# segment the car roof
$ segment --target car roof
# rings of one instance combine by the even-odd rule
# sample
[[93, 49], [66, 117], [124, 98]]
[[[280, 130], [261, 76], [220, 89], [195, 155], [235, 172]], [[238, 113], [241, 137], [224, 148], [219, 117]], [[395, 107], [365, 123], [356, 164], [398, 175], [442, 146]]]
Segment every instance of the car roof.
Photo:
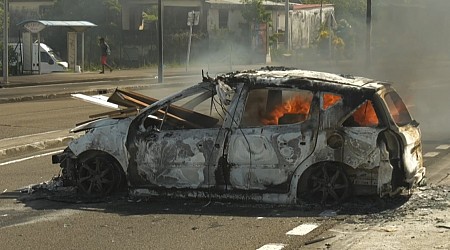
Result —
[[295, 81], [289, 81], [295, 79], [300, 80], [319, 81], [323, 81], [336, 86], [343, 85], [366, 89], [376, 90], [391, 85], [385, 82], [380, 82], [372, 79], [349, 75], [338, 74], [315, 71], [292, 68], [280, 67], [264, 67], [263, 69], [240, 71], [226, 74], [219, 77], [226, 82], [246, 82], [258, 85], [271, 85], [279, 83], [296, 85]]

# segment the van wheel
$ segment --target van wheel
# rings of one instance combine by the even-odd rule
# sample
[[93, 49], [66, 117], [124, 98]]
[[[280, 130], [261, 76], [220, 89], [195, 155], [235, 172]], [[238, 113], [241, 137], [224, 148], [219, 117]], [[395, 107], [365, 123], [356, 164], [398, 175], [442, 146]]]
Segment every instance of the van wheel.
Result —
[[81, 191], [86, 194], [90, 196], [103, 196], [108, 195], [112, 193], [119, 187], [123, 180], [122, 175], [120, 171], [114, 162], [114, 161], [103, 155], [96, 155], [89, 157], [80, 160], [78, 167], [78, 186]]
[[349, 197], [351, 191], [350, 188], [350, 184], [347, 175], [342, 167], [331, 163], [326, 163], [311, 168], [306, 171], [304, 175], [305, 178], [302, 177], [299, 184], [299, 198], [325, 205], [334, 205], [342, 202]]

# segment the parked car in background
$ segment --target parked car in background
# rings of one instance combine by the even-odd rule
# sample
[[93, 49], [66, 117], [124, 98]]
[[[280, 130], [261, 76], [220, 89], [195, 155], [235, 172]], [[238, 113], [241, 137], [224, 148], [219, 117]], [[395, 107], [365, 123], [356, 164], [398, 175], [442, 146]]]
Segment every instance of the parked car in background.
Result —
[[328, 204], [341, 202], [352, 195], [376, 194], [380, 196], [393, 195], [405, 188], [410, 189], [421, 183], [425, 175], [422, 157], [421, 133], [417, 123], [411, 116], [401, 98], [389, 83], [358, 77], [278, 67], [269, 67], [258, 70], [251, 70], [220, 75], [214, 78], [204, 77], [200, 83], [160, 100], [156, 100], [136, 93], [117, 90], [107, 101], [120, 105], [123, 109], [93, 116], [96, 120], [89, 121], [73, 129], [73, 133], [85, 131], [84, 135], [70, 143], [65, 152], [53, 156], [53, 163], [60, 163], [64, 185], [76, 185], [80, 191], [92, 195], [107, 195], [126, 185], [132, 195], [161, 195], [187, 197], [211, 197], [235, 199], [250, 199], [260, 202], [292, 204], [307, 200]]

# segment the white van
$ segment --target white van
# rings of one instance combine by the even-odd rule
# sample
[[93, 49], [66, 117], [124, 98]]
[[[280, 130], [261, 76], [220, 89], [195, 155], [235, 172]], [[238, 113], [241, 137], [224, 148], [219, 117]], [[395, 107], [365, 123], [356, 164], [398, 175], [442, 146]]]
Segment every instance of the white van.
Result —
[[11, 44], [17, 54], [17, 59], [19, 67], [19, 71], [30, 72], [39, 72], [39, 60], [40, 62], [40, 73], [44, 74], [54, 72], [63, 72], [68, 70], [68, 63], [64, 61], [47, 45], [43, 43], [40, 43], [40, 53], [38, 56], [38, 43], [34, 42], [31, 50], [23, 47], [22, 43]]

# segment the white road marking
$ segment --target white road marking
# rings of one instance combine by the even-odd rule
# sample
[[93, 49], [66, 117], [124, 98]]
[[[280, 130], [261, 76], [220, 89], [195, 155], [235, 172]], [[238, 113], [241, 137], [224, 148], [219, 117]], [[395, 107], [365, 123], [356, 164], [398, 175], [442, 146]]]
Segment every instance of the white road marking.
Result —
[[305, 235], [312, 231], [313, 230], [319, 226], [316, 224], [303, 224], [299, 226], [286, 233], [288, 235]]
[[59, 151], [55, 151], [42, 154], [32, 156], [19, 159], [6, 162], [2, 163], [0, 163], [0, 167], [1, 166], [7, 165], [24, 161], [36, 158], [50, 155], [62, 152], [64, 150], [57, 150]]
[[427, 152], [427, 153], [422, 156], [424, 157], [428, 157], [426, 158], [434, 157], [440, 154], [438, 153], [440, 152]]
[[450, 148], [450, 145], [446, 144], [442, 144], [444, 145], [439, 145], [439, 146], [435, 148], [438, 150], [446, 150]]
[[283, 249], [286, 245], [285, 244], [277, 243], [269, 243], [271, 244], [267, 244], [257, 249], [258, 250], [279, 250]]

